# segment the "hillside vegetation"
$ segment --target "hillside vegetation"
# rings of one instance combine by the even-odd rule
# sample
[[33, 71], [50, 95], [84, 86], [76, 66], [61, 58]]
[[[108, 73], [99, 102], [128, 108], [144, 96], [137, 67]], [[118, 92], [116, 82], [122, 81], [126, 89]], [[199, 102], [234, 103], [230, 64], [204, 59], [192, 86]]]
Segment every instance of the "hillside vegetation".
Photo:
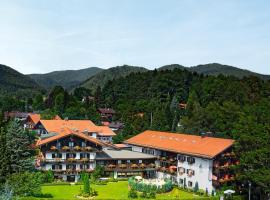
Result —
[[209, 63], [211, 64], [199, 65], [192, 67], [185, 67], [181, 65], [175, 64], [163, 66], [164, 67], [159, 68], [159, 70], [172, 70], [176, 68], [179, 69], [185, 69], [192, 72], [196, 72], [200, 74], [208, 75], [212, 75], [216, 76], [220, 74], [227, 76], [234, 76], [240, 78], [251, 76], [255, 76], [260, 78], [264, 80], [270, 80], [270, 75], [265, 75], [257, 73], [247, 70], [242, 69], [235, 67], [227, 65], [223, 65], [218, 63]]
[[65, 89], [69, 89], [78, 85], [82, 82], [100, 72], [104, 70], [103, 69], [95, 67], [91, 67], [89, 68], [77, 70], [72, 70], [56, 71], [44, 74], [30, 74], [29, 76], [42, 86], [47, 89], [51, 89], [53, 87], [57, 85], [59, 85], [65, 88]]
[[124, 65], [125, 66], [119, 66], [111, 68], [108, 69], [101, 72], [90, 78], [81, 84], [80, 87], [84, 87], [93, 91], [97, 89], [97, 87], [99, 87], [103, 88], [106, 83], [111, 80], [118, 79], [116, 78], [124, 77], [132, 73], [145, 72], [149, 70], [145, 69], [147, 68]]
[[34, 93], [42, 92], [42, 88], [33, 80], [27, 76], [22, 74], [8, 66], [0, 64], [0, 95], [7, 94], [11, 95], [15, 94], [19, 96], [29, 96]]

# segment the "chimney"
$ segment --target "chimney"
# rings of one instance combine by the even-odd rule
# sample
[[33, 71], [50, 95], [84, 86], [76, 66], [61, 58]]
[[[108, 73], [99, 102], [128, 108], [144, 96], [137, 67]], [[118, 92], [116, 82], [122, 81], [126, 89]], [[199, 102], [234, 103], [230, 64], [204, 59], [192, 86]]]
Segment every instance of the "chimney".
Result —
[[67, 121], [68, 121], [68, 117], [65, 117], [64, 120]]

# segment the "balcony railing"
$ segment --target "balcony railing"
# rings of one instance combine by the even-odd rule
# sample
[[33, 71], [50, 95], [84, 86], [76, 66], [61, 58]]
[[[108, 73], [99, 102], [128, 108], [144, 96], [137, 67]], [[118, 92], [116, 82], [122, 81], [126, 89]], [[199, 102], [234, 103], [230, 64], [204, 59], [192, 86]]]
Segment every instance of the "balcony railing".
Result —
[[51, 146], [50, 149], [50, 151], [56, 152], [54, 151], [63, 152], [68, 152], [66, 151], [73, 152], [95, 152], [98, 150], [90, 146], [83, 147], [77, 146], [73, 147], [65, 146], [61, 147]]
[[42, 162], [45, 163], [43, 162], [48, 163], [90, 163], [95, 162], [95, 159], [81, 158], [82, 159], [70, 158], [65, 159], [59, 158], [56, 158], [52, 159], [43, 159]]
[[150, 170], [154, 170], [155, 168], [155, 164], [151, 163], [152, 164], [146, 164], [142, 163], [140, 164], [120, 164], [114, 165], [116, 164], [110, 164], [105, 166], [105, 171], [139, 171]]
[[53, 169], [52, 171], [56, 174], [80, 174], [82, 172], [93, 172], [93, 169]]

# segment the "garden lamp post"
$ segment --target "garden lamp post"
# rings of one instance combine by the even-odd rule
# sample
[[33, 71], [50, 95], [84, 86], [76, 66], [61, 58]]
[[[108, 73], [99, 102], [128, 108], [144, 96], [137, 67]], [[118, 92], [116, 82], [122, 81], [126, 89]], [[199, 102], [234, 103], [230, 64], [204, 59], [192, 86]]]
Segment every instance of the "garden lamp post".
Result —
[[248, 185], [249, 187], [249, 200], [251, 200], [251, 183], [250, 181]]

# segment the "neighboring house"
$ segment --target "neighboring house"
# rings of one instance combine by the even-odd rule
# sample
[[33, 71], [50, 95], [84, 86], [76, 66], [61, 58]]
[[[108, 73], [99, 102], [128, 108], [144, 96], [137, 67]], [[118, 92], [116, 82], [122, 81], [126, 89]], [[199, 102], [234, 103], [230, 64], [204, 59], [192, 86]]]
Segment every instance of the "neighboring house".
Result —
[[[65, 181], [77, 182], [79, 180], [81, 172], [91, 172], [95, 169], [96, 165], [104, 166], [105, 174], [108, 176], [113, 176], [114, 178], [121, 177], [135, 176], [138, 175], [146, 177], [153, 177], [155, 174], [155, 167], [154, 163], [157, 158], [155, 156], [137, 152], [122, 150], [111, 144], [103, 142], [94, 137], [93, 133], [99, 129], [93, 130], [94, 126], [86, 120], [82, 120], [82, 122], [78, 122], [72, 121], [69, 123], [60, 124], [58, 121], [56, 126], [52, 123], [41, 120], [39, 126], [43, 126], [52, 131], [51, 133], [47, 132], [46, 137], [42, 137], [38, 140], [36, 145], [39, 147], [41, 152], [36, 161], [36, 167], [40, 170], [51, 170], [54, 172], [54, 176]], [[83, 125], [87, 123], [87, 130]]]
[[119, 122], [113, 122], [109, 124], [109, 127], [114, 131], [118, 131], [122, 129], [123, 129], [124, 125], [123, 123]]
[[30, 113], [29, 113], [28, 117], [26, 119], [25, 128], [32, 129], [33, 129], [40, 120], [41, 119], [41, 115], [40, 114]]
[[107, 121], [111, 122], [113, 117], [116, 113], [112, 108], [98, 108], [98, 110], [97, 110], [100, 115], [102, 119], [102, 121]]
[[4, 120], [7, 121], [10, 119], [17, 119], [21, 121], [25, 121], [28, 116], [29, 113], [24, 112], [12, 111], [10, 112], [4, 112]]
[[[26, 117], [25, 128], [32, 129], [34, 129], [38, 123], [41, 119], [41, 115], [40, 114], [30, 113], [29, 112], [27, 119]], [[62, 120], [60, 116], [56, 115], [55, 115], [53, 119], [54, 120]]]
[[210, 193], [224, 183], [229, 183], [234, 180], [235, 175], [229, 167], [238, 164], [239, 162], [232, 151], [234, 140], [192, 135], [153, 131], [148, 130], [137, 135], [125, 141], [124, 143], [130, 146], [134, 152], [140, 152], [152, 155], [157, 156], [156, 165], [159, 166], [157, 173], [157, 178], [169, 178], [179, 185], [190, 188], [194, 188], [197, 182], [200, 190], [201, 189]]
[[109, 127], [105, 126], [97, 126], [90, 120], [40, 120], [35, 127], [39, 135], [57, 133], [61, 132], [62, 129], [67, 128], [73, 131], [78, 131], [92, 137], [100, 140], [104, 142], [108, 142], [108, 143], [112, 142], [112, 137], [116, 135]]

